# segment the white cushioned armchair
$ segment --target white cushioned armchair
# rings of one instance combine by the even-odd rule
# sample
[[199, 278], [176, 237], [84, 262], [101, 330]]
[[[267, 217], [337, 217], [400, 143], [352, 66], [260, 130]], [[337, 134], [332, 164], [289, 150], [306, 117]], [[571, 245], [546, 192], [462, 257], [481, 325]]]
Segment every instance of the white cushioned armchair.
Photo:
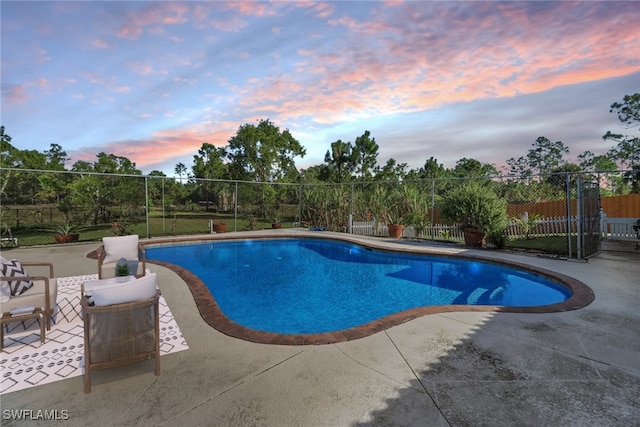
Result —
[[[18, 267], [28, 267], [29, 272], [24, 269], [18, 274], [0, 277], [0, 282], [2, 282], [2, 295], [0, 299], [0, 312], [7, 313], [15, 309], [26, 307], [41, 307], [44, 313], [45, 323], [48, 331], [51, 327], [51, 319], [56, 306], [57, 290], [57, 281], [54, 277], [54, 269], [52, 263], [38, 262], [20, 262]], [[7, 294], [4, 290], [9, 288], [8, 283], [17, 281], [24, 282], [32, 281], [32, 285], [21, 293], [14, 295]], [[8, 260], [2, 259], [3, 264]], [[15, 263], [15, 259], [10, 261]]]
[[111, 279], [85, 282], [82, 286], [81, 295], [81, 302], [84, 324], [84, 360], [85, 368], [84, 379], [85, 393], [91, 392], [91, 372], [98, 370], [117, 367], [150, 359], [155, 359], [155, 376], [160, 375], [159, 300], [161, 294], [157, 286], [157, 274], [149, 272], [141, 278], [136, 279], [129, 277], [126, 282], [120, 283], [115, 279]]
[[138, 234], [137, 235], [106, 237], [102, 238], [103, 243], [98, 249], [98, 273], [100, 279], [111, 278], [116, 276], [116, 266], [119, 260], [123, 258], [129, 261], [138, 261], [137, 272], [130, 272], [137, 277], [141, 277], [145, 274], [146, 266], [146, 256], [144, 248], [140, 243]]

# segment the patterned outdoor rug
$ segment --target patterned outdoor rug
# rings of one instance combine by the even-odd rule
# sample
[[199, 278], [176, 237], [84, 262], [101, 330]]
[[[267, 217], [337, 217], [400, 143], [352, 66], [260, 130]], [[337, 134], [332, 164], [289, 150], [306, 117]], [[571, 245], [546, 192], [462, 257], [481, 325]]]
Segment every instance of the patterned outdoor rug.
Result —
[[[58, 278], [57, 310], [54, 316], [55, 322], [46, 334], [45, 342], [41, 344], [38, 320], [11, 323], [5, 326], [4, 346], [0, 355], [0, 371], [1, 377], [0, 394], [3, 394], [82, 375], [84, 374], [84, 332], [80, 302], [80, 285], [87, 280], [97, 280], [97, 274], [90, 275]], [[164, 298], [161, 296], [159, 301], [160, 327], [160, 349], [161, 355], [172, 353], [188, 349], [188, 346]]]

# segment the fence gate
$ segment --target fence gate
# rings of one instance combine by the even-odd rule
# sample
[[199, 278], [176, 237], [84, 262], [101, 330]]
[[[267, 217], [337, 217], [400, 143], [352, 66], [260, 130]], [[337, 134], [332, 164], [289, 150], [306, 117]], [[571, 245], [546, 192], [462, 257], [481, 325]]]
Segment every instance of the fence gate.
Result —
[[582, 181], [582, 177], [578, 176], [577, 184], [578, 192], [578, 218], [577, 255], [578, 259], [586, 259], [598, 254], [601, 249], [601, 228], [600, 214], [601, 210], [600, 195], [600, 188], [597, 182]]

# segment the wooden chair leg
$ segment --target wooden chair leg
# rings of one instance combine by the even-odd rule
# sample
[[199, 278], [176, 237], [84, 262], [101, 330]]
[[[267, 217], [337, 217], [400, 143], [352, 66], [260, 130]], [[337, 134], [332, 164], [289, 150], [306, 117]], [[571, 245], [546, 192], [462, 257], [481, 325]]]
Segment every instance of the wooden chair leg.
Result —
[[38, 321], [40, 329], [41, 343], [42, 345], [45, 341], [45, 333], [46, 335], [45, 328], [45, 317], [43, 313], [41, 313], [39, 318]]
[[51, 322], [52, 310], [45, 310], [44, 315], [44, 319], [47, 331], [50, 331], [51, 329]]
[[[90, 393], [91, 391], [91, 380], [90, 357], [90, 351], [89, 340], [87, 332], [87, 328], [89, 327], [90, 319], [86, 312], [83, 315], [83, 320], [85, 325], [84, 338], [84, 367], [85, 371], [84, 376], [84, 390], [85, 394]], [[83, 302], [85, 302], [84, 296], [82, 296]], [[84, 304], [83, 307], [84, 310]]]

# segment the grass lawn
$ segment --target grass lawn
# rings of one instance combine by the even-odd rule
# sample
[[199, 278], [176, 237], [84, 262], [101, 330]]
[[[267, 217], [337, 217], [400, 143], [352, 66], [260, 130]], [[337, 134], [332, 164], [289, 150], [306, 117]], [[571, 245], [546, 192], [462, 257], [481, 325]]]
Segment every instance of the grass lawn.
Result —
[[[250, 229], [250, 222], [249, 217], [240, 217], [235, 222], [233, 214], [226, 214], [201, 211], [185, 212], [177, 212], [171, 215], [163, 216], [161, 211], [152, 211], [149, 215], [149, 237], [201, 234], [210, 233], [209, 220], [227, 223], [227, 231], [242, 231]], [[14, 231], [13, 236], [18, 238], [20, 246], [27, 246], [55, 244], [54, 236], [58, 233], [54, 231], [43, 228], [26, 228]], [[79, 227], [79, 241], [100, 241], [103, 237], [115, 235], [110, 231], [112, 223], [94, 225]], [[133, 234], [137, 234], [143, 237], [147, 237], [147, 226], [145, 217], [140, 217], [131, 227]], [[263, 218], [257, 218], [253, 225], [253, 229], [258, 230], [272, 228], [271, 219]], [[281, 222], [282, 228], [291, 228], [293, 224], [293, 218], [282, 217]]]
[[[201, 212], [179, 212], [163, 218], [161, 213], [151, 213], [149, 217], [149, 235], [155, 237], [160, 236], [197, 234], [210, 233], [209, 221], [212, 220], [216, 223], [227, 223], [227, 231], [243, 231], [251, 229], [258, 230], [272, 228], [272, 219], [258, 218], [254, 221], [253, 228], [250, 227], [250, 218], [246, 216], [238, 216], [236, 221], [233, 214], [211, 213]], [[133, 227], [136, 234], [142, 236], [146, 236], [146, 225], [144, 221]], [[293, 223], [293, 218], [281, 218], [282, 228], [291, 228]]]
[[[567, 236], [563, 235], [561, 236], [548, 236], [536, 237], [525, 239], [509, 240], [505, 246], [509, 249], [524, 250], [564, 255], [569, 255]], [[573, 235], [571, 237], [571, 242], [572, 256], [576, 256], [577, 251], [577, 236]]]

